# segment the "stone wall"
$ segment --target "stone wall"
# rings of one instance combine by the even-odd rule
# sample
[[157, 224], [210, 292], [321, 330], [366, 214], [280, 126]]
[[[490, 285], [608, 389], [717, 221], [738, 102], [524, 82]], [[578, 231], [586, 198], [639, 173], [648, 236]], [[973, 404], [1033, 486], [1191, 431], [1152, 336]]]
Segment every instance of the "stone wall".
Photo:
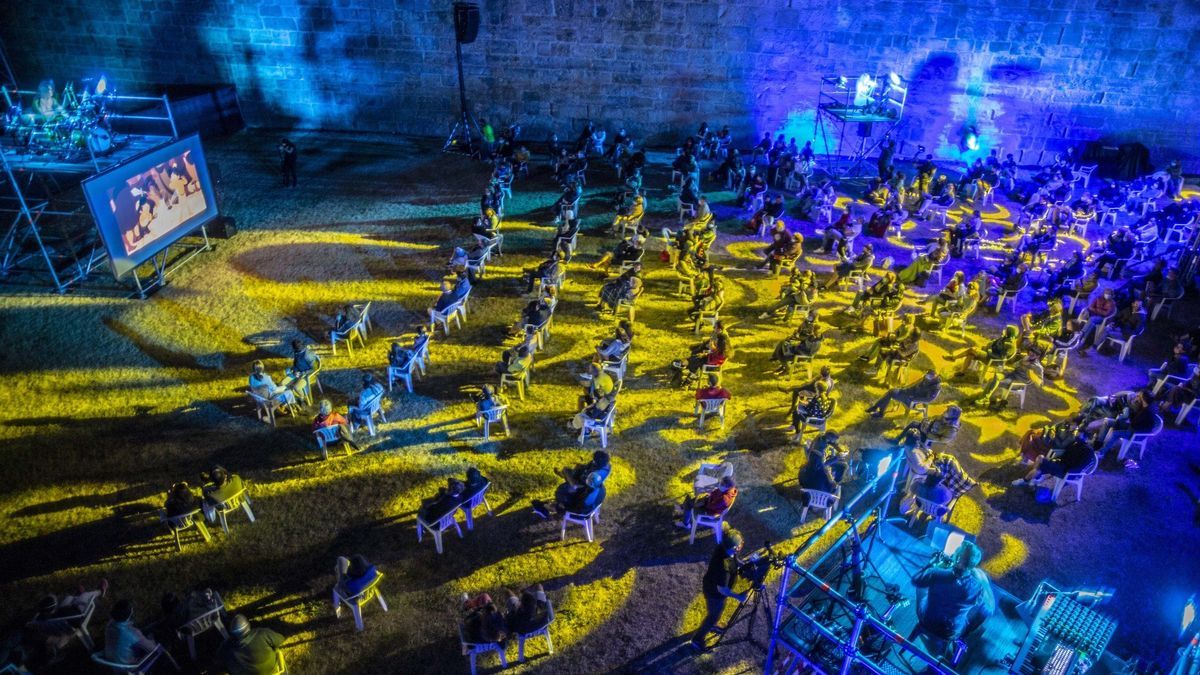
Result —
[[[588, 118], [644, 136], [691, 131], [701, 120], [730, 125], [743, 137], [779, 130], [802, 140], [813, 136], [818, 83], [821, 75], [897, 72], [911, 83], [905, 125], [896, 135], [947, 157], [959, 156], [961, 131], [972, 124], [981, 132], [981, 153], [993, 146], [1035, 154], [1081, 141], [1143, 142], [1158, 164], [1173, 156], [1200, 159], [1200, 4], [1193, 0], [1004, 0], [992, 3], [962, 0], [484, 0], [480, 39], [463, 49], [468, 92], [477, 113], [496, 122], [515, 119], [537, 135], [552, 127], [565, 134]], [[154, 84], [233, 82], [251, 124], [444, 134], [457, 116], [457, 85], [449, 0], [59, 0], [54, 3], [5, 2], [0, 10], [0, 34], [21, 84], [28, 88], [44, 76], [62, 81], [104, 71], [126, 92], [143, 91]], [[845, 143], [856, 144], [851, 128]]]

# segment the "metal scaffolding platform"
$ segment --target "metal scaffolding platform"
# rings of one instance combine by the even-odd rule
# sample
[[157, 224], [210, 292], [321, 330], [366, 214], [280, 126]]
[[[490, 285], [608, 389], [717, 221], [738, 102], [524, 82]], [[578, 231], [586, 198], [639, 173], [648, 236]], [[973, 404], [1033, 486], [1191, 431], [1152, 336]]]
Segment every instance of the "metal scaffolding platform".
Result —
[[[844, 76], [822, 76], [818, 90], [816, 125], [826, 151], [824, 168], [830, 175], [844, 178], [857, 176], [861, 165], [902, 123], [908, 90], [907, 84], [891, 72], [888, 76], [873, 77], [864, 74], [853, 81]], [[858, 144], [854, 147], [852, 139], [847, 139], [847, 128], [854, 124]], [[836, 151], [830, 151], [831, 132], [829, 125], [834, 127], [833, 134], [837, 136]], [[883, 128], [882, 133], [877, 133], [876, 124]]]

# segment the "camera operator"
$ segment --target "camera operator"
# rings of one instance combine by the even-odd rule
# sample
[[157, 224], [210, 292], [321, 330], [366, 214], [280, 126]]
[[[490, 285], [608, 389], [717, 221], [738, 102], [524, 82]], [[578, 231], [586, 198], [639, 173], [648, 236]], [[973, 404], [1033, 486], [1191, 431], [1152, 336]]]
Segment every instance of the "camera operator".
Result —
[[714, 630], [725, 608], [727, 598], [731, 597], [743, 603], [749, 594], [736, 594], [732, 589], [738, 575], [739, 563], [737, 556], [743, 545], [743, 537], [734, 530], [728, 530], [721, 541], [714, 550], [702, 583], [703, 594], [707, 613], [691, 639], [691, 645], [702, 651], [707, 649], [706, 640], [707, 635]]
[[915, 588], [924, 590], [918, 602], [918, 625], [913, 634], [920, 632], [941, 642], [946, 648], [978, 627], [994, 612], [995, 602], [988, 576], [978, 568], [983, 553], [974, 543], [968, 541], [963, 543], [955, 554], [950, 568], [930, 564], [911, 580]]

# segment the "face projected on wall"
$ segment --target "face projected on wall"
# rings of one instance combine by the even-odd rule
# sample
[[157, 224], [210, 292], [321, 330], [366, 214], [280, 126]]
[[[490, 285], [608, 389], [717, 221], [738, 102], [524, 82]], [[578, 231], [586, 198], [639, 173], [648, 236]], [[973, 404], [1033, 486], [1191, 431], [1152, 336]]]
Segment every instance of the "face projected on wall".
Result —
[[107, 193], [109, 206], [120, 231], [122, 244], [128, 255], [152, 243], [206, 209], [206, 200], [189, 149], [178, 155], [126, 180], [118, 186], [109, 189]]

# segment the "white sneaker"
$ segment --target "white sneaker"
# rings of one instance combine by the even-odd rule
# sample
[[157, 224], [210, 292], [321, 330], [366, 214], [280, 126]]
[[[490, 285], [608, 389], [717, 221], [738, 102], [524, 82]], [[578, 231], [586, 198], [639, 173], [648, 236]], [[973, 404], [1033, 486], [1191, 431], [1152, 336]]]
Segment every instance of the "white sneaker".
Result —
[[1011, 486], [1016, 487], [1026, 486], [1032, 483], [1023, 478], [1019, 478], [1011, 482]]

